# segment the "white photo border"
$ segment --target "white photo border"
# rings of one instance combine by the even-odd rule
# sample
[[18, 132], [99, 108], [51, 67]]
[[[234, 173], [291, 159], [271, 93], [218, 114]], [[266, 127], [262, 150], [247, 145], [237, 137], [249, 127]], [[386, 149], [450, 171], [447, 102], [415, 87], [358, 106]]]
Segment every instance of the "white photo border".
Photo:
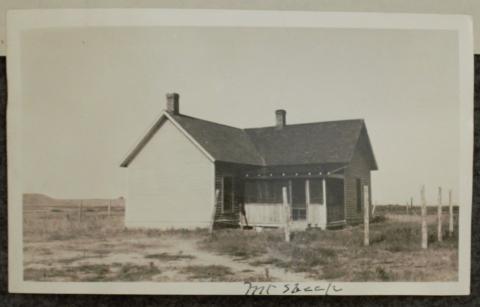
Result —
[[[344, 290], [328, 295], [470, 295], [470, 276], [473, 146], [473, 34], [471, 17], [464, 15], [406, 14], [386, 13], [354, 13], [330, 12], [282, 11], [203, 10], [183, 9], [58, 9], [53, 10], [12, 10], [7, 13], [7, 62], [8, 92], [7, 123], [8, 183], [8, 222], [9, 238], [8, 247], [9, 291], [17, 293], [68, 293], [103, 294], [246, 294], [246, 285], [241, 282], [41, 282], [23, 281], [22, 184], [21, 172], [22, 162], [22, 108], [21, 59], [21, 36], [23, 31], [35, 29], [85, 27], [138, 27], [163, 26], [232, 27], [329, 28], [423, 30], [452, 30], [458, 33], [459, 67], [460, 137], [460, 181], [459, 202], [462, 206], [459, 212], [459, 261], [458, 282], [335, 282], [335, 286]], [[329, 285], [324, 282], [300, 282], [301, 286]], [[274, 283], [280, 288], [286, 282]], [[280, 290], [269, 294], [283, 294]], [[301, 294], [320, 294], [302, 292]], [[255, 283], [260, 285], [269, 283]]]

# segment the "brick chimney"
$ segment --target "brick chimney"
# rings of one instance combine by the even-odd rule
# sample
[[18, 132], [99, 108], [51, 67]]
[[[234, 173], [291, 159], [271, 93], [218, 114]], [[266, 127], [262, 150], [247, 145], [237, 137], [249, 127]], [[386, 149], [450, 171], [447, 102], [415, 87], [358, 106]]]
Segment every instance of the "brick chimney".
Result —
[[275, 111], [276, 119], [276, 127], [277, 129], [281, 129], [286, 126], [286, 111], [282, 109]]
[[178, 115], [179, 113], [179, 94], [177, 93], [168, 93], [166, 94], [167, 102], [167, 111], [172, 114], [174, 115]]

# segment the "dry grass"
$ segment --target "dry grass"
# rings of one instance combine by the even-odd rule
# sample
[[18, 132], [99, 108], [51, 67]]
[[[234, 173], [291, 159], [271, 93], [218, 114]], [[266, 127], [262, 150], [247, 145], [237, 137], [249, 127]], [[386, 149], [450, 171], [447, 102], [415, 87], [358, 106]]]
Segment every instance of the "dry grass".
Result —
[[[243, 231], [233, 229], [218, 231], [212, 236], [199, 243], [202, 248], [235, 257], [241, 256], [254, 266], [281, 268], [293, 272], [304, 272], [316, 279], [346, 281], [433, 281], [457, 280], [458, 250], [457, 230], [452, 238], [445, 232], [443, 242], [437, 242], [436, 224], [428, 224], [429, 249], [421, 250], [421, 230], [419, 222], [400, 222], [389, 216], [379, 216], [370, 227], [370, 247], [363, 247], [363, 225], [336, 230], [324, 231], [314, 229], [292, 233], [291, 242], [285, 242], [283, 230], [268, 230], [258, 233], [253, 230]], [[448, 229], [445, 222], [442, 229]]]
[[209, 236], [202, 242], [200, 244], [203, 248], [213, 250], [222, 254], [229, 255], [237, 258], [246, 259], [264, 254], [267, 250], [267, 245], [264, 243], [269, 240], [273, 240], [278, 241], [280, 234], [277, 232], [272, 232], [270, 231], [261, 233], [257, 233], [253, 231], [247, 231], [239, 233], [238, 229], [230, 229], [226, 230], [220, 230], [215, 232], [210, 236]]
[[127, 263], [127, 264], [122, 265], [115, 276], [110, 277], [108, 281], [133, 281], [150, 280], [152, 276], [160, 274], [160, 270], [152, 263], [148, 265], [139, 265]]
[[363, 225], [335, 230], [323, 231], [315, 229], [292, 233], [291, 241], [286, 243], [282, 229], [274, 229], [257, 232], [253, 230], [229, 229], [216, 231], [210, 236], [206, 230], [159, 230], [125, 229], [123, 218], [123, 207], [112, 208], [111, 216], [107, 216], [106, 207], [91, 206], [85, 209], [80, 219], [77, 206], [46, 205], [38, 206], [24, 206], [24, 280], [53, 281], [271, 281], [292, 280], [296, 278], [307, 280], [367, 281], [457, 281], [458, 259], [458, 233], [456, 224], [454, 237], [448, 237], [445, 231], [444, 242], [436, 242], [436, 228], [434, 215], [430, 215], [429, 230], [429, 248], [425, 250], [420, 249], [420, 223], [417, 215], [406, 215], [398, 207], [392, 207], [393, 214], [386, 209], [378, 207], [370, 228], [370, 247], [363, 247]]
[[105, 208], [84, 208], [80, 216], [78, 207], [72, 206], [52, 206], [41, 207], [35, 206], [24, 206], [23, 219], [24, 239], [30, 242], [41, 241], [49, 241], [56, 240], [63, 241], [80, 237], [87, 238], [93, 237], [98, 238], [106, 238], [121, 233], [125, 231], [123, 213], [123, 208], [115, 208], [109, 217]]
[[25, 269], [24, 274], [24, 280], [39, 281], [66, 281], [85, 282], [108, 281], [137, 281], [148, 280], [153, 276], [161, 273], [159, 269], [152, 264], [148, 265], [139, 265], [128, 263], [124, 264], [120, 264], [86, 264], [74, 266], [68, 266], [61, 268], [46, 269], [30, 268]]
[[[381, 216], [391, 214], [406, 215], [407, 210], [406, 205], [391, 204], [389, 205], [380, 205], [376, 206], [375, 210], [375, 214]], [[409, 207], [409, 214], [414, 215], [421, 215], [421, 208], [418, 204], [412, 207]], [[437, 212], [437, 206], [433, 204], [429, 204], [427, 207], [427, 215], [435, 215]], [[447, 215], [449, 208], [445, 203], [442, 208], [442, 212]], [[459, 207], [454, 204], [453, 209], [455, 215], [459, 215], [458, 214]]]
[[181, 273], [189, 275], [191, 279], [197, 279], [211, 281], [225, 281], [226, 278], [228, 278], [228, 275], [233, 275], [232, 270], [228, 267], [221, 265], [191, 265], [184, 267], [181, 271]]

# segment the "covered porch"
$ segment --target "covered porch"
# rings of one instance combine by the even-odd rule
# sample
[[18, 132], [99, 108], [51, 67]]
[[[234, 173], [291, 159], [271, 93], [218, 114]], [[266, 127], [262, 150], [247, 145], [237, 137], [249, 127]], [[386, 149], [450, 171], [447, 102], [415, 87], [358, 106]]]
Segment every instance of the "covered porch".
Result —
[[267, 227], [283, 227], [286, 219], [282, 190], [284, 186], [287, 190], [287, 202], [290, 215], [290, 228], [295, 229], [318, 228], [325, 229], [329, 227], [345, 225], [345, 195], [343, 167], [325, 172], [288, 172], [275, 173], [266, 171], [260, 172], [252, 172], [244, 174], [244, 216], [240, 219], [242, 226]]

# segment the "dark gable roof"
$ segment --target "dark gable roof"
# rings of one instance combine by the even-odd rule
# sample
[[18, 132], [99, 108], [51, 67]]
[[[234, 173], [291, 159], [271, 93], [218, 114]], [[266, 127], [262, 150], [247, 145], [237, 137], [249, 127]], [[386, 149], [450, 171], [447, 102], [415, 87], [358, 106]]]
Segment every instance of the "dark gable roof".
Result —
[[171, 117], [206, 150], [215, 160], [227, 162], [255, 165], [263, 165], [263, 161], [262, 157], [257, 151], [247, 134], [241, 129], [183, 115], [174, 115], [170, 114]]
[[288, 125], [280, 129], [273, 127], [246, 129], [245, 131], [256, 145], [258, 150], [264, 158], [267, 165], [311, 164], [324, 163], [347, 163], [351, 160], [356, 147], [357, 141], [364, 126], [363, 120], [344, 120], [342, 121], [337, 121], [313, 123], [292, 125]]
[[[263, 166], [338, 163], [349, 163], [352, 158], [363, 130], [369, 152], [372, 170], [377, 168], [371, 147], [363, 120], [347, 120], [289, 125], [279, 129], [272, 127], [245, 129], [241, 129], [183, 115], [167, 114], [178, 124], [209, 154], [217, 161]], [[141, 142], [133, 152], [129, 154], [121, 166], [127, 166], [135, 157], [152, 136], [156, 129], [152, 128], [152, 132], [146, 141]]]

